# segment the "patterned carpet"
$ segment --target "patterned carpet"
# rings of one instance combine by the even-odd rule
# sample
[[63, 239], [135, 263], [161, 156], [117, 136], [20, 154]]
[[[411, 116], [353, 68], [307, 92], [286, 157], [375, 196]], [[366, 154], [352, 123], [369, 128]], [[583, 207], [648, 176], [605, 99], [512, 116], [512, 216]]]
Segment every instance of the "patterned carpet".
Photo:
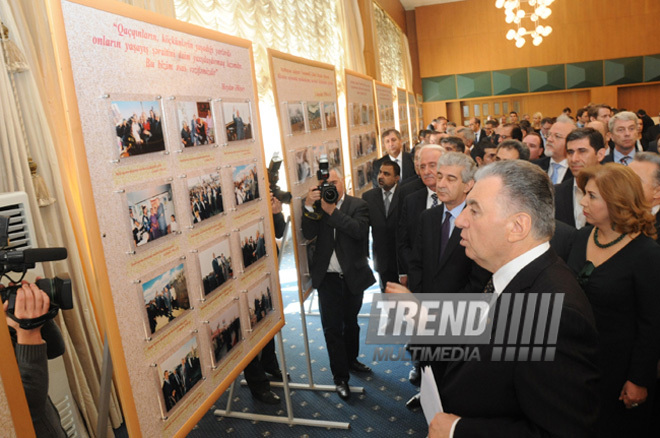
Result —
[[[329, 429], [316, 427], [252, 421], [243, 419], [217, 417], [212, 413], [216, 409], [225, 409], [229, 392], [221, 396], [188, 436], [194, 438], [225, 436], [246, 437], [365, 437], [425, 437], [427, 432], [426, 422], [420, 410], [412, 412], [405, 408], [405, 403], [417, 390], [406, 380], [411, 364], [405, 361], [376, 361], [374, 355], [376, 345], [365, 345], [364, 340], [368, 319], [362, 316], [359, 322], [362, 328], [360, 361], [369, 365], [373, 370], [372, 374], [351, 376], [350, 385], [364, 387], [364, 394], [355, 394], [347, 401], [341, 400], [335, 392], [303, 390], [292, 390], [291, 395], [293, 417], [299, 418], [343, 422], [350, 422], [350, 429]], [[288, 371], [294, 383], [309, 383], [306, 363], [294, 262], [290, 241], [284, 251], [280, 273], [285, 310], [286, 324], [282, 331]], [[312, 370], [315, 384], [332, 385], [332, 379], [319, 316], [307, 314], [307, 320]], [[280, 406], [270, 406], [254, 400], [246, 386], [236, 385], [232, 411], [287, 417], [283, 388], [272, 388], [282, 399]], [[372, 293], [380, 293], [379, 288], [375, 284], [366, 294], [361, 314], [369, 314]], [[315, 301], [310, 312], [318, 312]], [[305, 307], [309, 314], [309, 302], [305, 302]]]

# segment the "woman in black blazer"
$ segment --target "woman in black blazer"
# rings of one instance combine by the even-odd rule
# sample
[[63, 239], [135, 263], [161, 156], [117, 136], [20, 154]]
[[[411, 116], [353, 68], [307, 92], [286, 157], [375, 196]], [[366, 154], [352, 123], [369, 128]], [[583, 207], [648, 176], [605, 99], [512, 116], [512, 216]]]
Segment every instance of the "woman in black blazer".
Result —
[[585, 194], [581, 202], [589, 226], [579, 230], [567, 263], [575, 272], [592, 306], [599, 335], [598, 363], [601, 370], [600, 392], [601, 400], [600, 413], [596, 427], [596, 437], [648, 436], [660, 344], [660, 247], [654, 240], [656, 232], [654, 225], [655, 220], [644, 198], [641, 182], [632, 170], [620, 164], [609, 163], [582, 170], [577, 178], [577, 184]]

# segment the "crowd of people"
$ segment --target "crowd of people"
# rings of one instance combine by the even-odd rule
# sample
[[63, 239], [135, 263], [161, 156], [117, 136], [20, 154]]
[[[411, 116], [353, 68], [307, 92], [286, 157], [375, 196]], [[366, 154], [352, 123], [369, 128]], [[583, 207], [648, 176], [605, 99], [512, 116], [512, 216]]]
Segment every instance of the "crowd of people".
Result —
[[153, 108], [149, 110], [149, 117], [143, 111], [140, 116], [134, 114], [129, 118], [122, 119], [116, 126], [116, 134], [120, 147], [120, 158], [152, 152], [158, 151], [164, 149], [164, 141], [160, 117]]
[[193, 223], [197, 223], [223, 212], [224, 210], [222, 195], [222, 188], [219, 179], [215, 180], [211, 179], [210, 181], [203, 181], [199, 184], [197, 184], [189, 189], [190, 203], [190, 207], [193, 220]]
[[[436, 415], [429, 429], [429, 437], [461, 432], [460, 436], [471, 436], [469, 431], [506, 431], [509, 437], [523, 430], [558, 436], [656, 436], [658, 373], [660, 346], [660, 296], [655, 289], [659, 283], [660, 247], [657, 241], [660, 228], [660, 127], [642, 109], [634, 112], [591, 103], [574, 114], [569, 107], [556, 117], [511, 113], [499, 120], [472, 118], [463, 126], [438, 116], [420, 135], [412, 152], [403, 151], [400, 132], [392, 129], [381, 133], [385, 156], [373, 161], [373, 188], [364, 194], [372, 236], [374, 265], [386, 293], [522, 293], [551, 290], [565, 295], [559, 338], [574, 330], [576, 338], [558, 340], [556, 362], [537, 367], [520, 364], [500, 369], [488, 362], [454, 364], [416, 361], [408, 376], [412, 384], [419, 386], [422, 369], [432, 367], [446, 413]], [[495, 391], [514, 387], [518, 398], [484, 389], [488, 385]], [[478, 389], [483, 396], [477, 403], [465, 394]], [[412, 408], [420, 406], [419, 393], [406, 403]], [[336, 376], [337, 391], [343, 399], [342, 378]], [[327, 223], [339, 228], [337, 219], [326, 218]], [[332, 365], [331, 339], [326, 335]], [[318, 239], [319, 235], [309, 232], [305, 237]], [[492, 382], [479, 386], [486, 376]], [[347, 269], [340, 258], [340, 271]], [[323, 284], [316, 286], [322, 295]]]

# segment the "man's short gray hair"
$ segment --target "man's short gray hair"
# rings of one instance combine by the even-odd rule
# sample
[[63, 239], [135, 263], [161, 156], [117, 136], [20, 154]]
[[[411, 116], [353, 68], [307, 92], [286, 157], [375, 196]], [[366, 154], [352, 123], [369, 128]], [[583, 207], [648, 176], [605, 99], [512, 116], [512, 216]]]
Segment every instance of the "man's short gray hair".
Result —
[[637, 152], [634, 156], [634, 161], [651, 163], [656, 166], [655, 170], [653, 174], [653, 183], [654, 187], [660, 186], [660, 155], [650, 152]]
[[456, 132], [461, 134], [464, 136], [465, 140], [468, 140], [474, 142], [476, 137], [474, 132], [471, 128], [465, 127], [464, 127], [457, 129], [457, 131]]
[[574, 126], [576, 126], [576, 124], [574, 120], [567, 116], [563, 114], [556, 118], [555, 123], [568, 123]]
[[638, 118], [635, 113], [628, 111], [622, 111], [613, 115], [610, 119], [608, 123], [608, 128], [610, 132], [612, 132], [616, 121], [633, 121], [637, 124]]
[[329, 169], [329, 172], [334, 171], [339, 177], [343, 182], [344, 178], [343, 171], [340, 167], [336, 166]]
[[547, 174], [538, 166], [529, 162], [520, 160], [509, 160], [495, 162], [481, 168], [476, 172], [475, 181], [479, 181], [488, 177], [499, 177], [503, 186], [501, 194], [507, 198], [500, 201], [506, 210], [510, 213], [523, 212], [531, 216], [532, 222], [532, 234], [535, 239], [551, 238], [554, 233], [555, 224], [554, 203], [554, 193], [552, 184]]
[[435, 144], [428, 144], [423, 146], [420, 150], [420, 158], [422, 153], [427, 150], [434, 150], [439, 151], [442, 155], [446, 152], [445, 148]]
[[466, 183], [474, 179], [474, 176], [477, 169], [477, 165], [472, 158], [463, 153], [455, 152], [450, 152], [441, 156], [438, 160], [437, 167], [444, 166], [458, 166], [462, 167], [461, 174], [462, 183]]

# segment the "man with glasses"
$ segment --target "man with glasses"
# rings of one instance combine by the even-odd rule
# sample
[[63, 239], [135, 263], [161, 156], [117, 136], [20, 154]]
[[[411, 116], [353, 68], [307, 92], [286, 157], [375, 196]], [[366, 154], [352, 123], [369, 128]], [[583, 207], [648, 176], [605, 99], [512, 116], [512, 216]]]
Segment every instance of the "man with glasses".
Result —
[[573, 178], [572, 173], [568, 171], [568, 164], [566, 152], [566, 138], [570, 132], [576, 128], [574, 121], [566, 116], [563, 115], [558, 117], [556, 121], [551, 127], [548, 133], [546, 141], [546, 154], [550, 155], [534, 161], [532, 163], [539, 165], [542, 169], [548, 173], [553, 184], [559, 184], [562, 182]]
[[523, 136], [522, 131], [518, 124], [512, 123], [502, 125], [499, 129], [498, 135], [499, 133], [497, 144], [503, 141], [508, 140], [514, 139], [515, 140], [522, 141]]

